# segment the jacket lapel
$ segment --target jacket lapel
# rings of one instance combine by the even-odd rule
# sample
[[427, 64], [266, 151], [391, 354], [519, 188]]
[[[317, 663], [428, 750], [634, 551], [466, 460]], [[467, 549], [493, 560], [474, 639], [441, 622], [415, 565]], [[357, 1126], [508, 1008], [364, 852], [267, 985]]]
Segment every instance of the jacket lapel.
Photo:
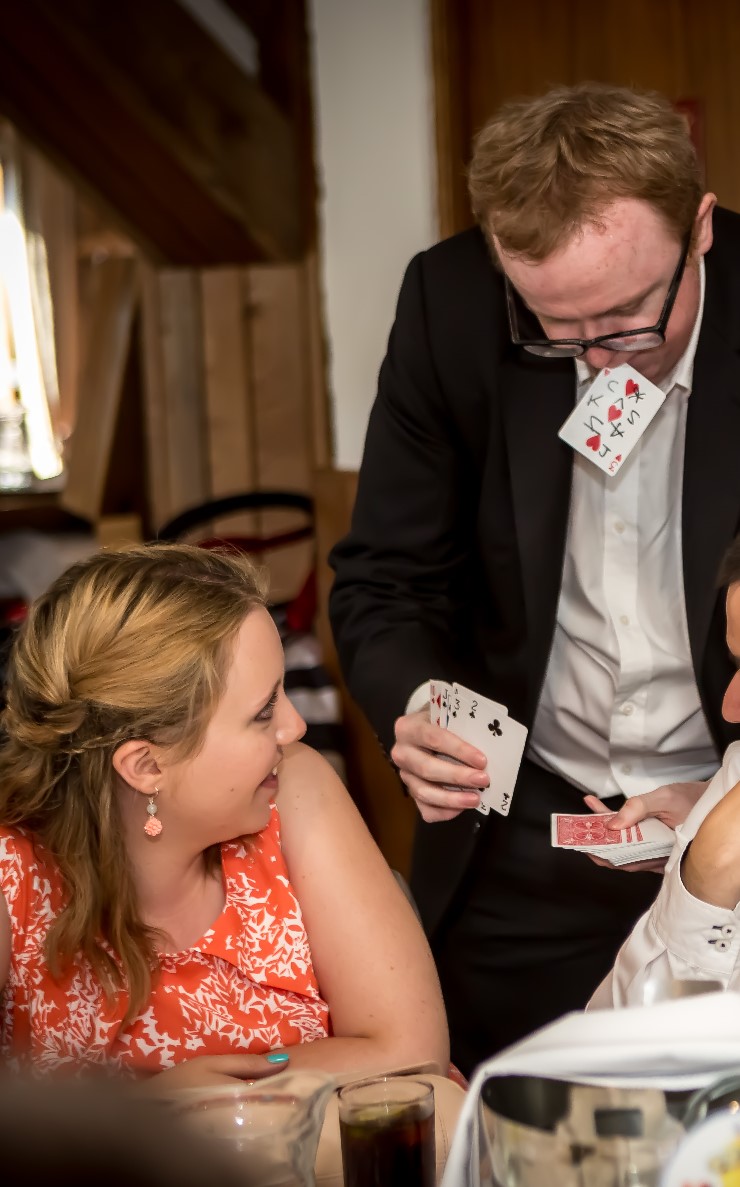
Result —
[[[716, 293], [710, 297], [710, 271], [708, 267], [706, 307], [695, 361], [692, 390], [688, 403], [682, 508], [684, 583], [687, 619], [694, 669], [699, 680], [711, 618], [718, 594], [715, 581], [724, 551], [736, 532], [740, 513], [740, 358], [731, 334], [722, 334], [717, 313], [726, 319], [729, 311], [726, 303], [720, 303]], [[738, 312], [737, 302], [728, 307]]]
[[558, 439], [558, 430], [574, 407], [576, 384], [573, 360], [541, 360], [531, 356], [507, 359], [501, 374], [504, 419], [510, 467], [515, 522], [522, 574], [527, 626], [530, 681], [529, 692], [529, 721], [534, 715], [551, 645], [560, 588], [567, 528], [572, 468], [572, 450]]

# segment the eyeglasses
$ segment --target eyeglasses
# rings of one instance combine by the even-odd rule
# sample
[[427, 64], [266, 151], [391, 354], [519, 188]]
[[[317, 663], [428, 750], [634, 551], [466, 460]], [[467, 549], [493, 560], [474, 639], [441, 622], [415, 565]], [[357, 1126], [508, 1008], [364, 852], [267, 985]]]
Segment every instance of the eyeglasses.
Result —
[[680, 257], [668, 290], [659, 319], [653, 326], [607, 334], [590, 339], [555, 339], [520, 336], [517, 303], [521, 304], [524, 322], [528, 317], [532, 329], [541, 328], [534, 315], [525, 307], [504, 273], [508, 317], [512, 342], [532, 354], [544, 357], [578, 357], [594, 346], [611, 351], [627, 352], [653, 349], [665, 343], [665, 332], [683, 275], [689, 251], [691, 236], [690, 230], [684, 240]]

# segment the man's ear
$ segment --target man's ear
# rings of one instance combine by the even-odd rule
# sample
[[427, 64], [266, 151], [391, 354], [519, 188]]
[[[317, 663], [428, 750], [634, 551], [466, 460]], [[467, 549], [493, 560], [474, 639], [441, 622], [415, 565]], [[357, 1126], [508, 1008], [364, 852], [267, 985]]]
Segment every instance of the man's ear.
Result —
[[696, 256], [702, 256], [711, 248], [713, 240], [712, 214], [717, 202], [716, 194], [711, 193], [705, 193], [702, 199], [695, 218], [694, 241], [694, 251]]
[[150, 743], [145, 740], [130, 740], [121, 744], [114, 753], [112, 760], [114, 768], [119, 775], [129, 786], [147, 795], [152, 795], [162, 775], [162, 771]]

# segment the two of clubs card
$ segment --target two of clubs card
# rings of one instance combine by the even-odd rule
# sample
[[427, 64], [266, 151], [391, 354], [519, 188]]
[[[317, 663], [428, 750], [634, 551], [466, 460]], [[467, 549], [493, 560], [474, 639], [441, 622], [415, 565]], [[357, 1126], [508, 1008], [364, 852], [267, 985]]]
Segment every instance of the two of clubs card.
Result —
[[473, 745], [486, 755], [490, 785], [482, 791], [478, 811], [487, 816], [491, 810], [504, 816], [508, 815], [527, 736], [526, 727], [509, 717], [507, 708], [458, 684], [432, 679], [430, 683], [430, 720]]
[[618, 472], [666, 399], [666, 394], [627, 363], [613, 368], [605, 368], [596, 377], [560, 430], [558, 436], [607, 474], [613, 476]]
[[655, 819], [646, 819], [636, 824], [618, 831], [610, 830], [607, 826], [617, 813], [583, 814], [551, 814], [551, 843], [553, 847], [564, 848], [601, 857], [616, 866], [631, 862], [652, 860], [668, 856], [673, 848], [675, 833], [670, 827]]

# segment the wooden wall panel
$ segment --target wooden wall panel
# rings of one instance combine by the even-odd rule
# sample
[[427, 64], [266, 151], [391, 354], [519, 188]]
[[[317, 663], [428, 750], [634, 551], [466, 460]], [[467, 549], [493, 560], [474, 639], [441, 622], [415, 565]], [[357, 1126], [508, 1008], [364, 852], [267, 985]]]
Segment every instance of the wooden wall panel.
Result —
[[165, 375], [162, 345], [162, 317], [159, 275], [155, 267], [141, 260], [139, 279], [142, 311], [140, 344], [142, 357], [141, 371], [144, 389], [144, 442], [147, 458], [149, 481], [149, 501], [152, 525], [155, 530], [170, 517], [173, 504], [169, 481], [171, 443], [169, 439], [167, 413], [165, 398]]
[[[279, 489], [311, 493], [313, 486], [313, 450], [304, 304], [300, 270], [292, 266], [256, 267], [249, 270], [249, 288], [251, 304], [251, 344], [254, 393], [254, 412], [257, 446], [257, 485], [262, 489]], [[312, 565], [311, 544], [305, 544], [266, 554], [274, 600], [282, 601], [296, 592], [302, 576], [306, 576]], [[263, 531], [270, 534], [301, 523], [300, 516], [290, 511], [264, 512], [262, 518]]]
[[438, 227], [440, 238], [448, 237], [469, 224], [470, 215], [465, 176], [471, 133], [469, 106], [470, 97], [467, 83], [464, 53], [466, 24], [460, 19], [460, 11], [451, 0], [430, 0], [432, 62], [434, 81], [435, 132]]
[[[312, 494], [317, 444], [317, 404], [324, 399], [319, 347], [311, 344], [317, 325], [311, 275], [304, 264], [197, 271], [143, 269], [143, 363], [148, 449], [154, 529], [189, 507], [211, 498], [254, 490], [275, 489]], [[296, 594], [313, 566], [313, 545], [309, 542], [265, 553], [274, 601], [284, 601]], [[299, 512], [285, 511], [230, 517], [205, 527], [197, 534], [271, 534], [306, 522]]]
[[210, 495], [205, 446], [207, 439], [205, 385], [203, 362], [203, 330], [199, 274], [195, 270], [163, 270], [159, 279], [161, 302], [161, 335], [167, 432], [170, 498], [174, 507], [181, 509], [201, 502]]
[[[253, 489], [257, 481], [257, 447], [254, 422], [254, 401], [252, 389], [249, 278], [244, 269], [232, 268], [206, 271], [201, 276], [208, 468], [210, 477], [209, 492], [213, 498]], [[246, 513], [213, 523], [214, 534], [238, 535], [259, 533], [258, 516]]]
[[131, 339], [138, 294], [136, 265], [132, 259], [109, 259], [99, 265], [95, 273], [94, 299], [91, 304], [89, 331], [86, 337], [86, 348], [77, 396], [77, 421], [67, 464], [67, 481], [59, 502], [67, 510], [95, 523], [101, 513], [127, 363], [131, 346]]

